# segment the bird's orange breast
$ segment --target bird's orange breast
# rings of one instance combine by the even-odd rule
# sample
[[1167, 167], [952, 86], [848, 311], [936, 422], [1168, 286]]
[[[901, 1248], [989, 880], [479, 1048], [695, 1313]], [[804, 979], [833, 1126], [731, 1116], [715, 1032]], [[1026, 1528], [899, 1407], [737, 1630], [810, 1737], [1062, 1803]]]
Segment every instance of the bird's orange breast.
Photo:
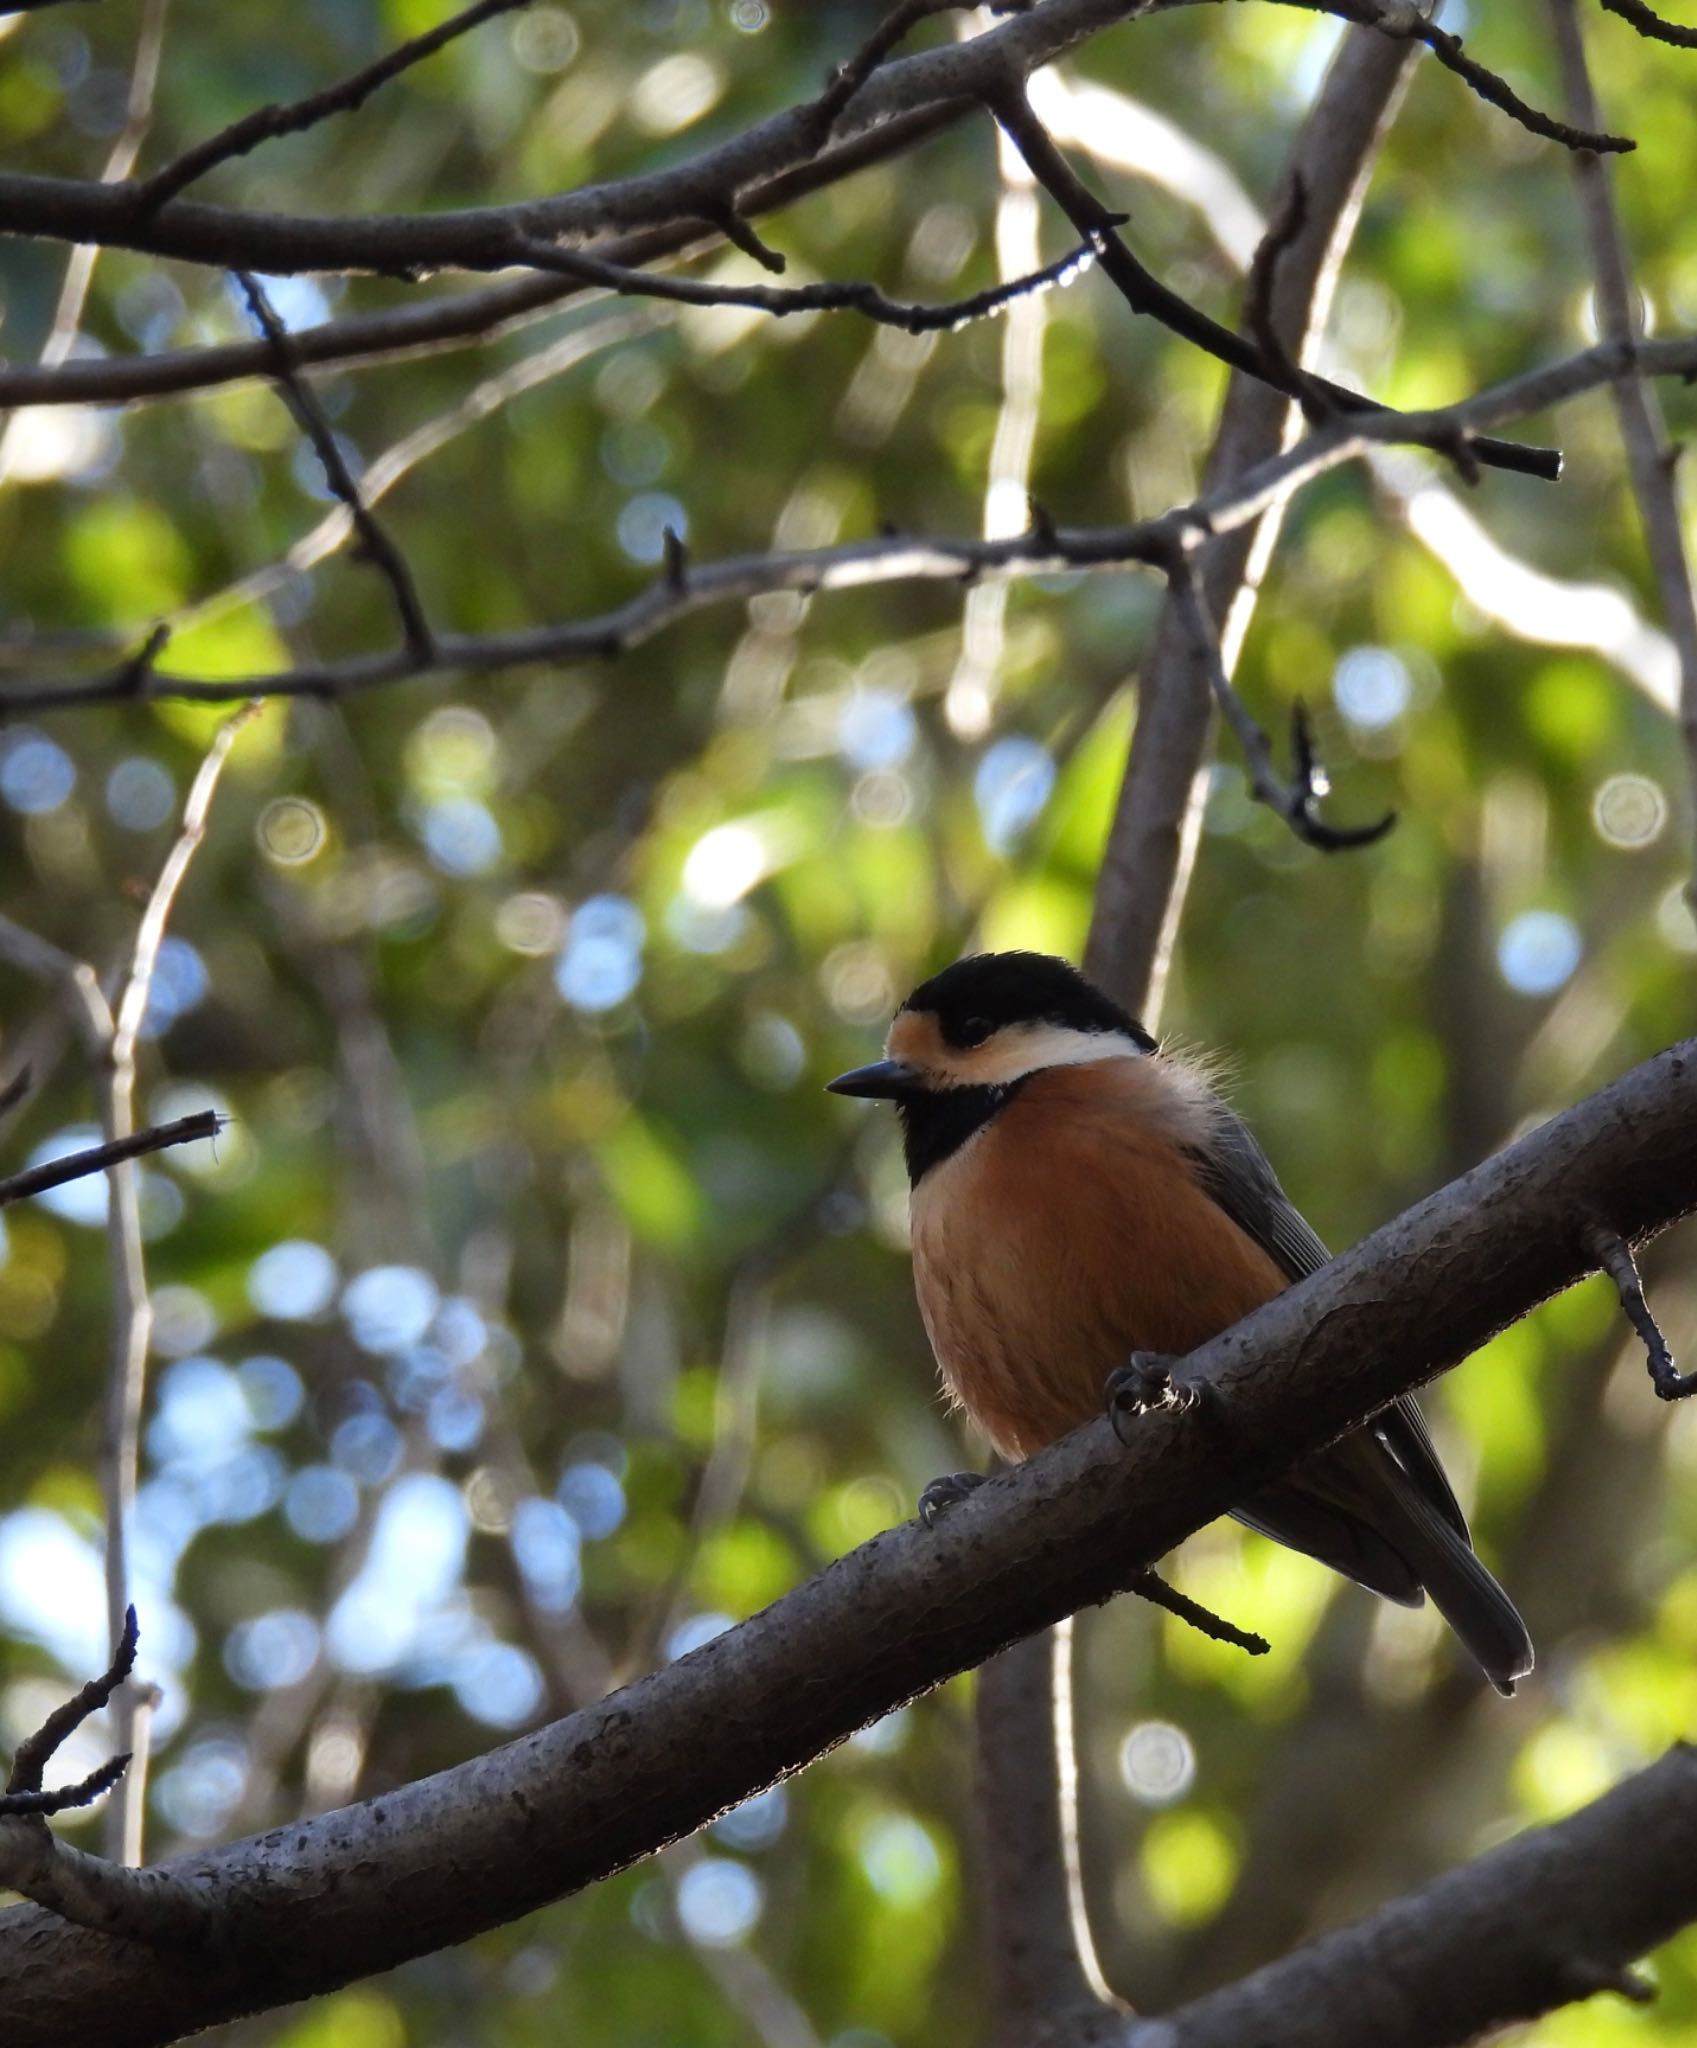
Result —
[[1288, 1285], [1284, 1272], [1201, 1190], [1183, 1146], [1205, 1136], [1206, 1111], [1187, 1076], [1152, 1058], [1119, 1058], [1034, 1075], [981, 1131], [922, 1178], [912, 1197], [912, 1234], [916, 1287], [926, 1330], [951, 1393], [1004, 1456], [1024, 1456], [1101, 1411], [1105, 1378], [1136, 1349], [1183, 1355]]

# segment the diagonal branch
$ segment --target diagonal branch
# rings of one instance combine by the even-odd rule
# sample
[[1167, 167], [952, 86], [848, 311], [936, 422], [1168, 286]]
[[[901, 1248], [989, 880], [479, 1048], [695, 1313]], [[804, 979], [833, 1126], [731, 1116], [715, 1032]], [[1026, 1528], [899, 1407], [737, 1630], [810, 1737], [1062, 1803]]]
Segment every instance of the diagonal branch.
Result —
[[271, 353], [273, 374], [290, 412], [317, 455], [331, 493], [347, 508], [360, 543], [354, 554], [374, 566], [387, 582], [401, 624], [404, 647], [416, 665], [431, 662], [435, 642], [410, 568], [384, 526], [366, 504], [335, 435], [297, 367], [289, 336], [257, 278], [239, 270], [236, 276], [256, 323], [260, 326]]
[[[165, 1967], [144, 1948], [106, 1943], [29, 1908], [0, 1916], [0, 1980], [8, 1985], [8, 2048], [134, 2048], [337, 1984], [462, 1938], [623, 1868], [810, 1761], [854, 1730], [1016, 1638], [1126, 1586], [1180, 1539], [1397, 1396], [1448, 1368], [1493, 1332], [1590, 1269], [1576, 1217], [1582, 1210], [1636, 1241], [1697, 1207], [1697, 1040], [1646, 1063], [1475, 1168], [1191, 1356], [1184, 1375], [1210, 1395], [1184, 1412], [1148, 1416], [1123, 1449], [1105, 1417], [983, 1486], [932, 1531], [910, 1522], [865, 1544], [739, 1627], [603, 1701], [486, 1756], [365, 1803], [139, 1873], [196, 1901], [218, 1935], [187, 1968]], [[1684, 1877], [1670, 1885], [1658, 1860], [1646, 1888], [1570, 1889], [1562, 1929], [1543, 1928], [1547, 2002], [1573, 1996], [1585, 1968], [1615, 1966], [1697, 1906], [1689, 1819], [1681, 1832]], [[1353, 1978], [1307, 2008], [1308, 2040], [1386, 2045], [1349, 2027]], [[1421, 2047], [1462, 2037], [1434, 2031]]]
[[1068, 282], [1092, 263], [1095, 248], [1087, 241], [1058, 260], [959, 300], [932, 305], [893, 301], [874, 285], [864, 281], [829, 281], [794, 287], [722, 284], [660, 275], [611, 263], [593, 254], [518, 235], [513, 242], [514, 259], [623, 296], [642, 297], [693, 306], [744, 306], [781, 317], [800, 312], [852, 310], [875, 322], [913, 334], [953, 331], [1039, 291]]
[[127, 1608], [122, 1633], [107, 1672], [85, 1684], [73, 1697], [51, 1713], [39, 1729], [19, 1744], [5, 1790], [7, 1796], [38, 1793], [43, 1785], [45, 1769], [62, 1744], [95, 1713], [104, 1708], [117, 1688], [129, 1677], [134, 1665], [140, 1633], [134, 1606]]
[[1697, 1816], [1697, 1750], [1683, 1743], [1591, 1805], [1551, 1827], [1532, 1829], [1375, 1914], [1167, 2016], [1161, 2024], [1160, 2048], [1388, 2048], [1446, 2048], [1606, 1990], [1640, 2003], [1654, 1993], [1628, 1966], [1697, 1915], [1697, 1861], [1689, 1853]]
[[[1318, 396], [1345, 414], [1375, 415], [1388, 410], [1353, 390], [1324, 378], [1300, 374], [1282, 350], [1276, 358], [1188, 303], [1146, 268], [1119, 235], [1121, 220], [1084, 185], [1037, 117], [1021, 89], [996, 91], [988, 104], [1036, 178], [1061, 207], [1078, 232], [1095, 247], [1100, 265], [1134, 313], [1147, 315], [1241, 373], [1259, 380], [1290, 397], [1309, 402]], [[1560, 472], [1560, 457], [1553, 451], [1492, 440], [1474, 444], [1478, 459], [1499, 468], [1554, 479]], [[1277, 232], [1282, 247], [1291, 235], [1282, 224]]]
[[265, 106], [241, 118], [186, 151], [154, 173], [127, 186], [129, 199], [138, 218], [145, 218], [218, 165], [248, 153], [266, 141], [304, 131], [340, 113], [357, 110], [377, 89], [491, 18], [528, 4], [530, 0], [479, 0], [434, 28], [417, 36], [329, 88], [285, 104]]
[[[1425, 45], [1444, 67], [1463, 80], [1482, 99], [1501, 110], [1529, 132], [1573, 150], [1603, 154], [1632, 152], [1637, 146], [1632, 139], [1597, 129], [1594, 113], [1586, 118], [1590, 125], [1576, 126], [1543, 112], [1521, 99], [1502, 77], [1466, 54], [1461, 36], [1437, 26], [1415, 6], [1384, 0], [1325, 0], [1319, 11], [1329, 12], [1397, 39], [1408, 39]], [[1287, 4], [1314, 8], [1317, 0], [1287, 0]]]
[[1275, 771], [1268, 735], [1250, 713], [1227, 675], [1217, 635], [1207, 615], [1197, 575], [1189, 555], [1180, 555], [1169, 570], [1169, 588], [1209, 682], [1217, 706], [1238, 737], [1248, 768], [1251, 794], [1281, 817], [1300, 841], [1324, 852], [1366, 847], [1384, 836], [1395, 823], [1394, 811], [1363, 827], [1345, 828], [1329, 825], [1318, 816], [1318, 800], [1327, 793], [1329, 782], [1315, 752], [1306, 713], [1299, 700], [1292, 708], [1292, 745], [1297, 775], [1288, 783]]

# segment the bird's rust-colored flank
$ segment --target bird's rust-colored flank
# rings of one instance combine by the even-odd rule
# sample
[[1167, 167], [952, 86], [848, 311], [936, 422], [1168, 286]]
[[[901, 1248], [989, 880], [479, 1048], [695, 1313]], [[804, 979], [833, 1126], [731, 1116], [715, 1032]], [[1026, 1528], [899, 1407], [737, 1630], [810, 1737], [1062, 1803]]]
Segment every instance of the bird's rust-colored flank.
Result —
[[1183, 1147], [1204, 1138], [1206, 1110], [1145, 1059], [1120, 1057], [1045, 1069], [1032, 1075], [994, 1119], [915, 1187], [912, 1208], [913, 1256], [920, 1309], [950, 1390], [1004, 1456], [1023, 1457], [1100, 1412], [1105, 1374], [1136, 1350], [1183, 1355], [1285, 1288], [1287, 1277], [1200, 1189]]

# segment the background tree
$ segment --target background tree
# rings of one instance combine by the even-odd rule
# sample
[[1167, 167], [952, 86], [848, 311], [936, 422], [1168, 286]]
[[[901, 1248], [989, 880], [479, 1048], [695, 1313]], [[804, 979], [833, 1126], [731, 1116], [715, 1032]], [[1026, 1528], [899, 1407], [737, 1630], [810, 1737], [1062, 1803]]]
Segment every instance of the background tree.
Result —
[[[1697, 738], [1697, 644], [1677, 482], [1654, 391], [1683, 417], [1696, 364], [1690, 30], [1559, 0], [1427, 32], [1403, 6], [1215, 8], [1059, 0], [1007, 13], [708, 5], [321, 4], [260, 18], [106, 1], [0, 18], [1, 245], [0, 517], [9, 557], [1, 761], [5, 1126], [20, 1167], [207, 1111], [222, 1131], [8, 1203], [0, 1304], [0, 1713], [16, 1769], [0, 1873], [71, 1916], [154, 1936], [164, 1962], [25, 1907], [0, 1920], [7, 2012], [45, 2041], [83, 1986], [108, 2040], [147, 2039], [354, 1977], [332, 1933], [258, 1972], [263, 1910], [209, 1933], [190, 1897], [46, 1860], [31, 1799], [134, 1752], [121, 1786], [64, 1840], [150, 1861], [388, 1793], [408, 1827], [430, 1804], [399, 1789], [679, 1659], [907, 1514], [922, 1483], [961, 1462], [911, 1304], [894, 1131], [820, 1093], [919, 976], [972, 944], [1065, 951], [1185, 1038], [1231, 1050], [1234, 1094], [1322, 1235], [1342, 1246], [1690, 1029], [1690, 829], [1680, 731]], [[1690, 1731], [1697, 1624], [1690, 1413], [1655, 1402], [1613, 1288], [1595, 1279], [1500, 1332], [1430, 1403], [1481, 1540], [1539, 1639], [1540, 1673], [1511, 1707], [1485, 1694], [1441, 1632], [1220, 1521], [1175, 1555], [1173, 1584], [1272, 1644], [1256, 1659], [1139, 1600], [1088, 1615], [1076, 1644], [1082, 1883], [1105, 1978], [1139, 2005], [1241, 2040], [1243, 2007], [1190, 2003], [1530, 1824], [1559, 1819]], [[700, 1817], [776, 1773], [787, 1700], [821, 1699], [816, 1746], [871, 1722], [812, 1769], [567, 1902], [451, 1949], [422, 1894], [393, 1891], [393, 1938], [439, 1953], [224, 2037], [339, 2048], [474, 2040], [882, 2045], [1112, 2031], [1067, 1915], [1042, 1641], [980, 1681], [987, 1837], [974, 1810], [970, 1680], [871, 1716], [1141, 1569], [1248, 1469], [1174, 1421], [1171, 1462], [1145, 1471], [1087, 1434], [936, 1537], [891, 1539], [786, 1612], [823, 1633], [854, 1599], [905, 1588], [915, 1643], [846, 1634], [808, 1687], [693, 1723]], [[1419, 1909], [1428, 2009], [1377, 1953], [1329, 1951], [1261, 1990], [1281, 2025], [1346, 2038], [1316, 1988], [1341, 1984], [1374, 2042], [1444, 2040], [1592, 1989], [1688, 1916], [1689, 1766], [1675, 1757], [1575, 1825]], [[1292, 1431], [1413, 1382], [1608, 1251], [1697, 1201], [1675, 1062], [1441, 1213], [1479, 1226], [1451, 1293], [1407, 1229], [1332, 1283], [1391, 1304]], [[604, 1709], [597, 1816], [465, 1866], [493, 1921], [667, 1840], [688, 1808]], [[1681, 2040], [1697, 2008], [1697, 1946], [1660, 1950], [1653, 2006], [1596, 2001], [1538, 2022], [1540, 2043]], [[28, 1738], [109, 1656], [135, 1603], [140, 1661], [48, 1764]], [[1510, 1898], [1538, 1909], [1549, 1950], [1437, 1938]], [[778, 1672], [781, 1628], [700, 1664], [702, 1689]], [[335, 1825], [259, 1845], [252, 1869], [338, 1868]], [[1675, 1352], [1697, 1318], [1676, 1256], [1646, 1262]], [[1301, 703], [1336, 793], [1285, 732]], [[1112, 1552], [1114, 1486], [1143, 1517]], [[1611, 1887], [1626, 1918], [1576, 1936]]]

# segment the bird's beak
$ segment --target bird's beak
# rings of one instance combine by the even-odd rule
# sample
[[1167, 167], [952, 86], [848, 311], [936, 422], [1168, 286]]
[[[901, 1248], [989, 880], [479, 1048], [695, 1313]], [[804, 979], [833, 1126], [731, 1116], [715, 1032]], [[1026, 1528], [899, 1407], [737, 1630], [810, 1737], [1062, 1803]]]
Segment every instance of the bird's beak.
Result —
[[844, 1073], [826, 1084], [827, 1090], [843, 1096], [896, 1099], [919, 1090], [925, 1085], [918, 1070], [900, 1060], [884, 1059]]

